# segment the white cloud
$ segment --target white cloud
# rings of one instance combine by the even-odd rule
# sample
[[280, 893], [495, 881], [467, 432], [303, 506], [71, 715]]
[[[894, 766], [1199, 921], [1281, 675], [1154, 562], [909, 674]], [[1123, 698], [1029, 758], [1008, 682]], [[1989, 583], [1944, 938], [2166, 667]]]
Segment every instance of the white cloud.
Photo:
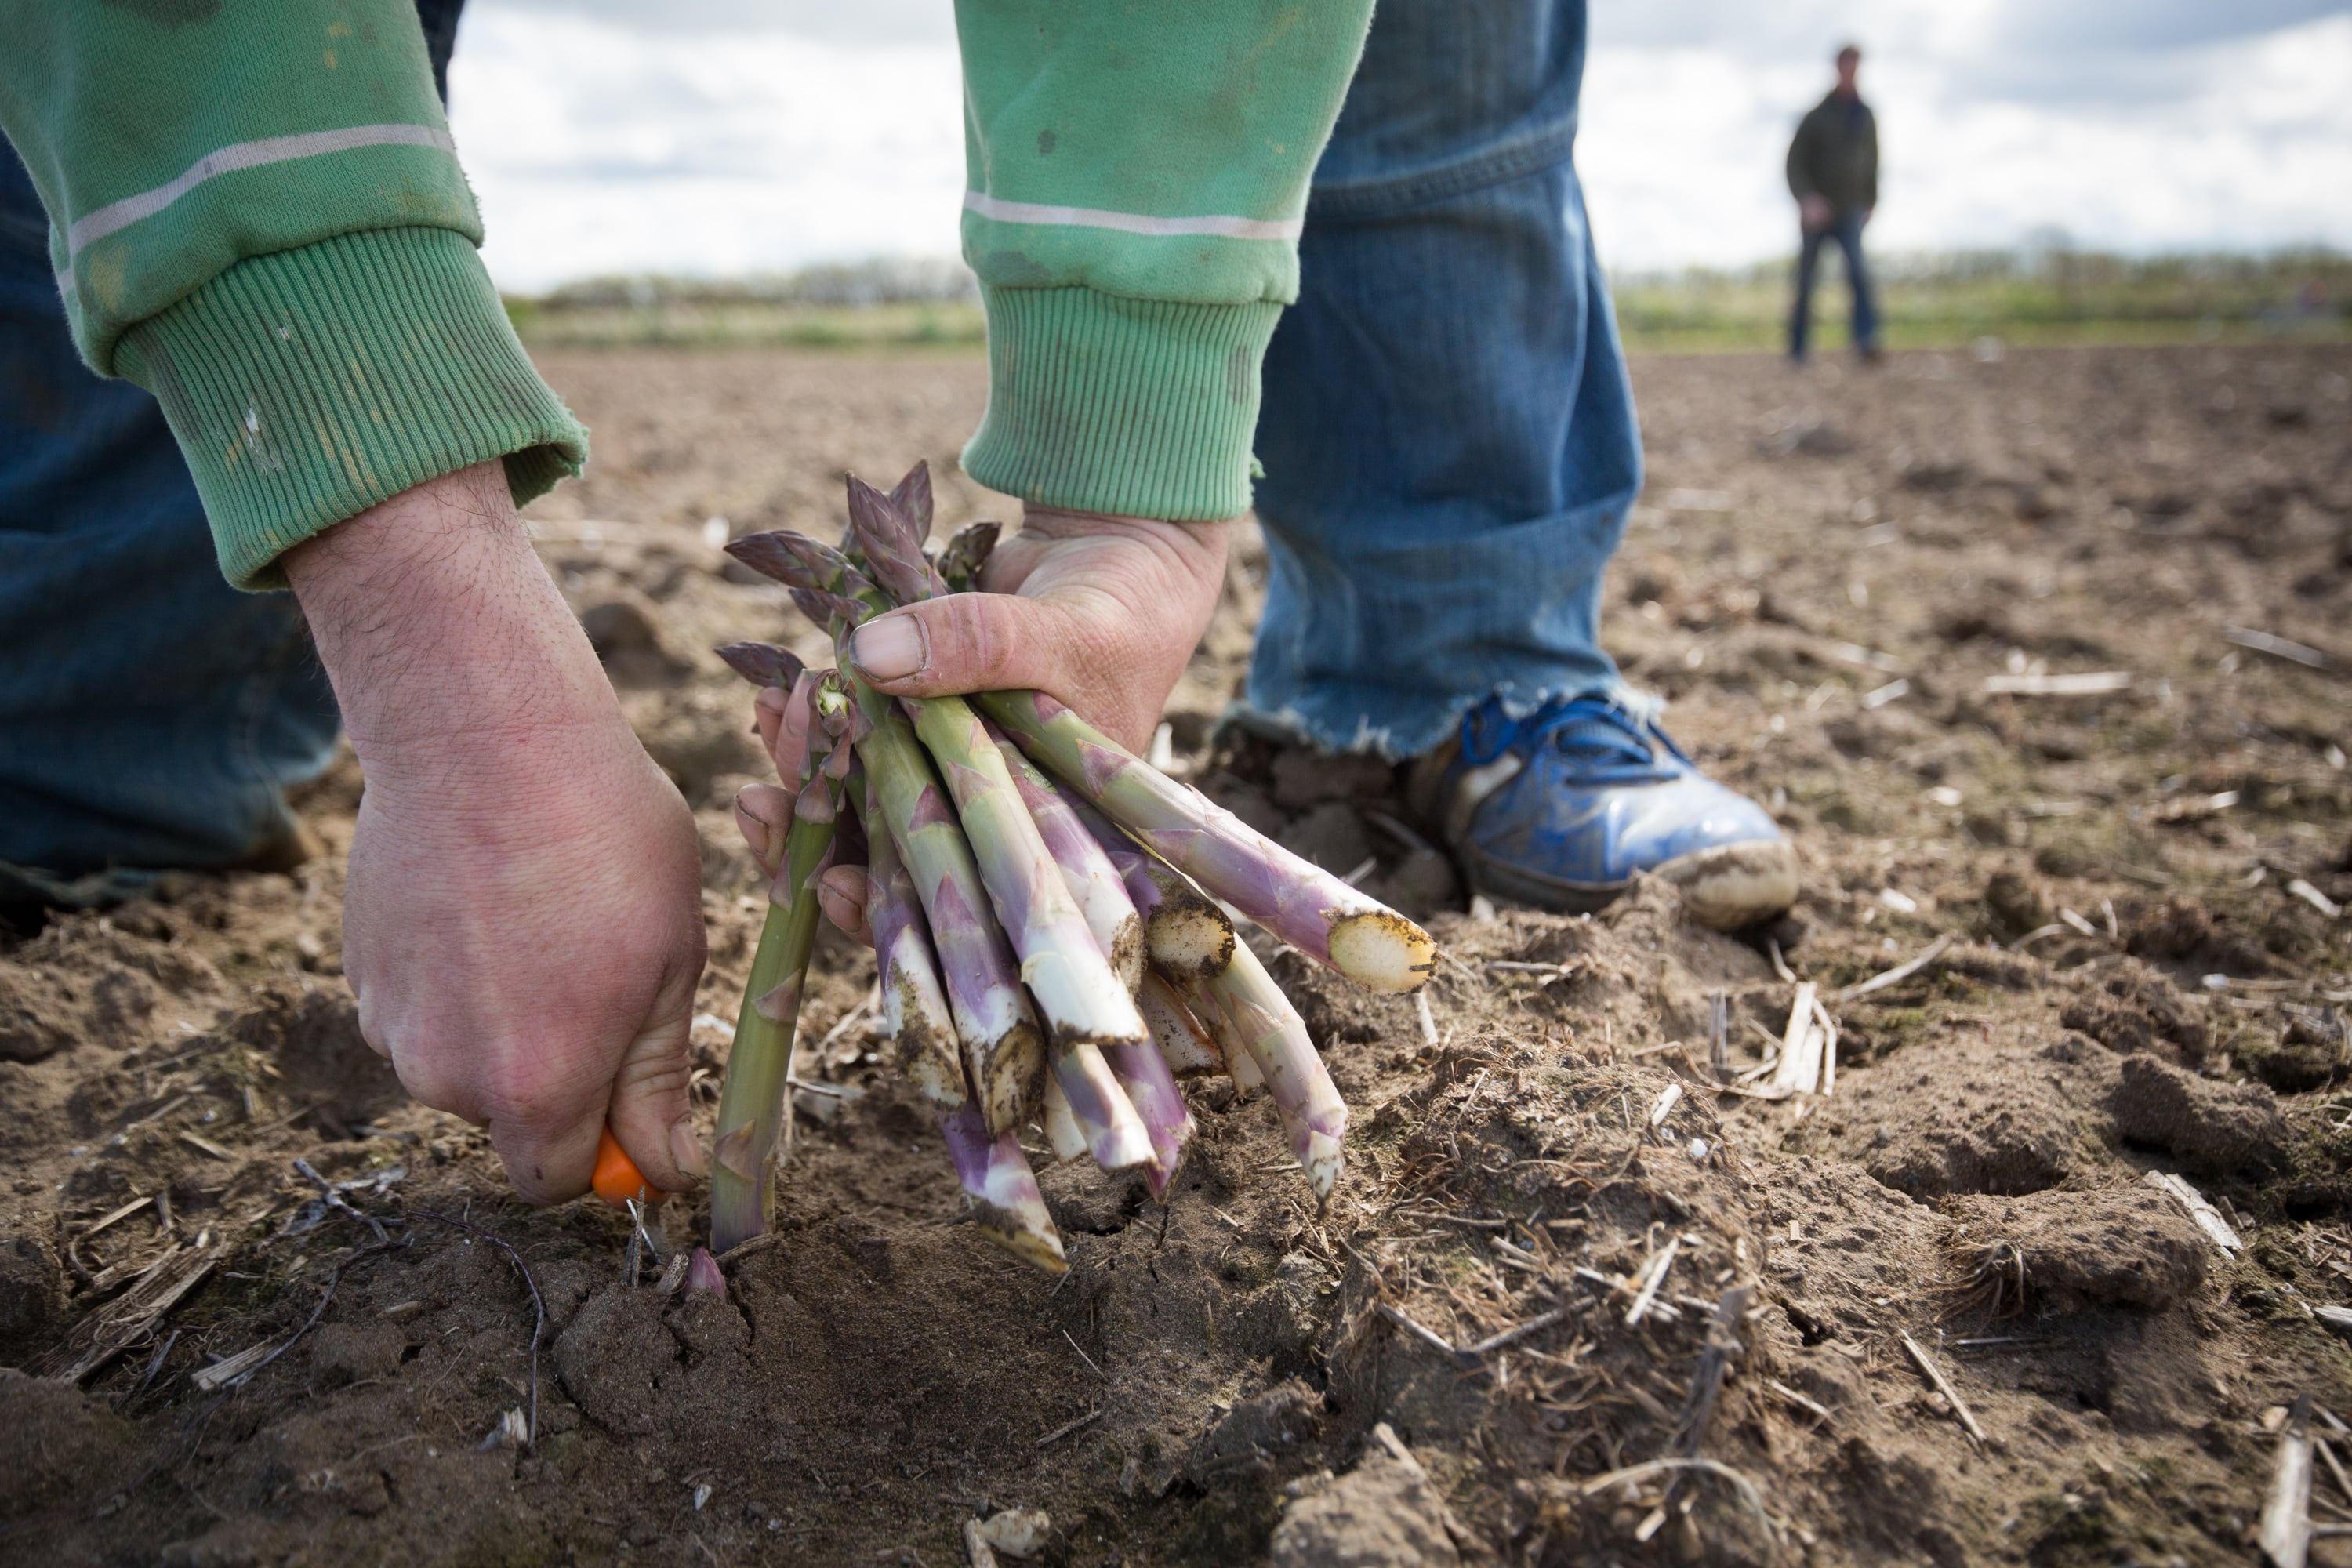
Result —
[[724, 276], [876, 255], [953, 255], [963, 174], [960, 73], [952, 38], [845, 45], [774, 30], [637, 32], [610, 22], [507, 4], [468, 13], [451, 72], [452, 126], [485, 214], [487, 261], [501, 287], [530, 291], [583, 276], [641, 271]]
[[[1780, 171], [1793, 121], [1826, 87], [1828, 50], [1849, 37], [1865, 46], [1864, 89], [1880, 112], [1885, 166], [1876, 245], [1887, 249], [2000, 247], [2053, 226], [2088, 246], [2125, 249], [2253, 248], [2307, 242], [2352, 245], [2352, 12], [2333, 0], [1792, 0], [1767, 8], [1741, 0], [1603, 0], [1596, 6], [1579, 154], [1603, 257], [1624, 268], [1740, 264], [1787, 249], [1794, 225]], [[468, 11], [451, 80], [455, 128], [491, 229], [487, 256], [502, 286], [532, 290], [579, 276], [635, 270], [723, 275], [880, 254], [951, 255], [962, 173], [960, 90], [949, 0], [681, 0], [656, 9], [614, 0], [478, 0]]]

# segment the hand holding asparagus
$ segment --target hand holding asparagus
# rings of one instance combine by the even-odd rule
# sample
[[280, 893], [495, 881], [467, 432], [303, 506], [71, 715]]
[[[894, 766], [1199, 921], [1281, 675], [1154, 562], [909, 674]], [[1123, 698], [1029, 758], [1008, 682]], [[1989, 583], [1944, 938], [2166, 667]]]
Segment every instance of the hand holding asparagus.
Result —
[[[976, 525], [929, 554], [929, 478], [920, 464], [887, 494], [849, 479], [851, 525], [841, 550], [788, 532], [751, 535], [729, 546], [737, 558], [782, 582], [835, 638], [841, 669], [814, 677], [781, 651], [741, 644], [724, 651], [738, 672], [790, 699], [762, 696], [762, 723], [793, 801], [769, 917], [723, 1093], [714, 1191], [714, 1251], [764, 1229], [792, 1033], [820, 895], [843, 886], [831, 851], [845, 816], [859, 815], [869, 848], [864, 921], [872, 928], [898, 1068], [934, 1107], [983, 1234], [1045, 1268], [1064, 1258], [1017, 1134], [1042, 1121], [1057, 1149], [1087, 1152], [1107, 1171], [1141, 1167], [1155, 1195], [1165, 1195], [1193, 1129], [1178, 1076], [1224, 1069], [1244, 1088], [1265, 1083], [1313, 1191], [1327, 1198], [1339, 1177], [1347, 1112], [1300, 1020], [1219, 902], [1359, 983], [1387, 992], [1416, 988], [1434, 967], [1434, 946], [1421, 928], [1264, 837], [1038, 690], [908, 693], [869, 633], [910, 620], [896, 605], [928, 611], [915, 629], [925, 672], [939, 627], [988, 628], [1001, 609], [963, 590], [989, 576], [994, 525]], [[1044, 668], [1000, 647], [992, 671]], [[802, 712], [803, 745], [789, 745], [784, 715]], [[772, 847], [780, 813], [752, 815]]]

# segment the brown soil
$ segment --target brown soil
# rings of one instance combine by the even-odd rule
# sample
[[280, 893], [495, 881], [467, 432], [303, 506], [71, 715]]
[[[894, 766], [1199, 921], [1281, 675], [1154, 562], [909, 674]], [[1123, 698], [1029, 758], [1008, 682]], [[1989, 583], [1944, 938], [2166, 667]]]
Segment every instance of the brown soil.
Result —
[[[360, 783], [346, 764], [299, 803], [327, 853], [292, 874], [196, 879], [167, 900], [56, 923], [0, 947], [0, 1557], [21, 1563], [957, 1563], [964, 1520], [1021, 1506], [1051, 1515], [1045, 1563], [2246, 1562], [2283, 1412], [2297, 1394], [2352, 1414], [2352, 1362], [2308, 1309], [2352, 1300], [2347, 928], [2310, 899], [2352, 900], [2349, 355], [2280, 349], [1897, 356], [1876, 373], [1751, 359], [1651, 359], [1636, 364], [1654, 476], [1613, 582], [1608, 637], [1704, 763], [1780, 814], [1809, 866], [1798, 913], [1742, 939], [1696, 929], [1661, 887], [1589, 921], [1467, 910], [1444, 862], [1412, 847], [1389, 769], [1212, 742], [1211, 723], [1243, 667], [1264, 563], [1249, 548], [1171, 713], [1180, 759], [1241, 814], [1423, 914], [1446, 946], [1430, 1017], [1279, 960], [1356, 1113], [1349, 1176], [1326, 1213], [1309, 1205], [1264, 1105], [1200, 1086], [1201, 1138], [1170, 1205], [1066, 1169], [1045, 1177], [1074, 1262], [1057, 1283], [977, 1244], [914, 1097], [882, 1078], [866, 1026], [841, 1028], [822, 1070], [862, 1097], [806, 1101], [772, 1242], [732, 1259], [726, 1303], [619, 1285], [624, 1224], [593, 1202], [533, 1213], [510, 1199], [481, 1137], [409, 1103], [361, 1039], [338, 964], [340, 868]], [[759, 767], [738, 686], [703, 649], [737, 636], [806, 637], [774, 589], [723, 571], [705, 522], [831, 530], [841, 470], [891, 476], [921, 454], [940, 472], [943, 526], [1001, 505], [951, 468], [983, 391], [976, 359], [751, 353], [557, 355], [548, 369], [597, 430], [596, 473], [535, 508], [548, 561], [604, 650], [640, 732], [700, 814], [712, 954], [698, 1049], [715, 1071], [760, 908], [725, 803]], [[1727, 999], [1736, 1064], [1786, 1023], [1770, 948], [1832, 994], [1947, 933], [1959, 942], [1914, 978], [1832, 1006], [1843, 1031], [1835, 1094], [1799, 1105], [1717, 1094], [1707, 1065], [1710, 996]], [[110, 1319], [196, 1260], [210, 1266], [163, 1315], [81, 1380], [58, 1381]], [[861, 1005], [869, 961], [828, 943], [806, 1017], [824, 1035]], [[2130, 689], [2096, 698], [1988, 695], [1988, 675], [2128, 670]], [[2246, 1239], [2226, 1257], [2145, 1175], [2186, 1172]], [[1768, 1523], [1720, 1472], [1605, 1487], [1592, 1476], [1691, 1450], [1745, 1477]], [[316, 1323], [231, 1395], [201, 1390], [196, 1373]], [[1906, 1332], [1934, 1354], [1987, 1436], [1977, 1446], [1902, 1346]], [[2229, 643], [2238, 626], [2318, 648], [2320, 670]], [[1675, 1261], [1639, 1324], [1627, 1282], [1669, 1246]], [[501, 1418], [537, 1400], [536, 1441], [500, 1443]], [[1483, 1355], [1445, 1354], [1406, 1323], [1458, 1346], [1536, 1325]], [[1736, 1326], [1710, 1326], [1718, 1298], [1746, 1288]], [[2316, 1517], [2352, 1520], [2324, 1473]]]

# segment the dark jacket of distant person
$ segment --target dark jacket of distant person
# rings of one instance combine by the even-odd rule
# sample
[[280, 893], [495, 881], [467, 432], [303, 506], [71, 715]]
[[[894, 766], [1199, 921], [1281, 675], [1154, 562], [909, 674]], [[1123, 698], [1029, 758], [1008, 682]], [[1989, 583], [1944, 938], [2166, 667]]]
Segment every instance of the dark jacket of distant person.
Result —
[[1840, 216], [1874, 208], [1877, 203], [1878, 146], [1874, 113], [1858, 95], [1848, 96], [1833, 89], [1801, 120], [1787, 156], [1787, 178], [1791, 194], [1800, 200], [1814, 193], [1827, 198]]

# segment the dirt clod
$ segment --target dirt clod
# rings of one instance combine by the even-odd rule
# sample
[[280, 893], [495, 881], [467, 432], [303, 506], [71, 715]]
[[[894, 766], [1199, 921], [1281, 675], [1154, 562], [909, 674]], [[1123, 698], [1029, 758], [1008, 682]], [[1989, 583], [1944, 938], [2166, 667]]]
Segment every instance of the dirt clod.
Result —
[[1292, 1504], [1274, 1534], [1271, 1551], [1273, 1568], [1456, 1568], [1462, 1560], [1444, 1527], [1444, 1503], [1425, 1475], [1372, 1447], [1356, 1470]]
[[2047, 893], [2034, 880], [2015, 868], [2001, 868], [1989, 879], [1983, 899], [1997, 933], [2010, 939], [2048, 925], [2053, 918]]
[[1952, 1245], [1990, 1279], [1999, 1265], [1990, 1255], [2005, 1244], [2022, 1258], [2024, 1300], [2005, 1300], [2008, 1310], [2028, 1306], [2067, 1311], [2116, 1304], [2161, 1312], [2192, 1293], [2204, 1282], [2210, 1244], [2171, 1200], [2142, 1186], [2092, 1193], [2048, 1191], [2013, 1199], [1957, 1199], [1950, 1211], [1964, 1221]]
[[2203, 1058], [2210, 1043], [2210, 1027], [2164, 977], [2143, 963], [2129, 962], [2110, 971], [2095, 989], [2070, 1001], [2060, 1014], [2063, 1026], [2084, 1033], [2114, 1051], [2124, 1054], [2151, 1050], [2159, 1040], [2178, 1047], [2183, 1058], [2193, 1064]]
[[2278, 1162], [2288, 1130], [2271, 1089], [2263, 1085], [2215, 1083], [2143, 1055], [2126, 1058], [2107, 1106], [2116, 1129], [2126, 1140], [2168, 1151], [2196, 1172], [2217, 1176], [2274, 1166]]
[[21, 1347], [48, 1328], [62, 1313], [65, 1272], [53, 1248], [38, 1236], [0, 1236], [0, 1360], [17, 1361]]
[[0, 1522], [69, 1501], [131, 1477], [130, 1465], [138, 1452], [137, 1436], [129, 1425], [71, 1384], [0, 1368]]
[[1861, 1160], [1873, 1178], [1917, 1199], [1962, 1193], [2021, 1194], [2054, 1185], [2073, 1169], [2079, 1120], [2066, 1095], [2051, 1086], [2047, 1073], [2021, 1054], [2011, 1058], [2006, 1079], [1990, 1078], [1980, 1058], [1944, 1068], [1902, 1061], [1903, 1076], [1891, 1083], [1881, 1079], [1855, 1090], [1849, 1134], [1865, 1146]]

